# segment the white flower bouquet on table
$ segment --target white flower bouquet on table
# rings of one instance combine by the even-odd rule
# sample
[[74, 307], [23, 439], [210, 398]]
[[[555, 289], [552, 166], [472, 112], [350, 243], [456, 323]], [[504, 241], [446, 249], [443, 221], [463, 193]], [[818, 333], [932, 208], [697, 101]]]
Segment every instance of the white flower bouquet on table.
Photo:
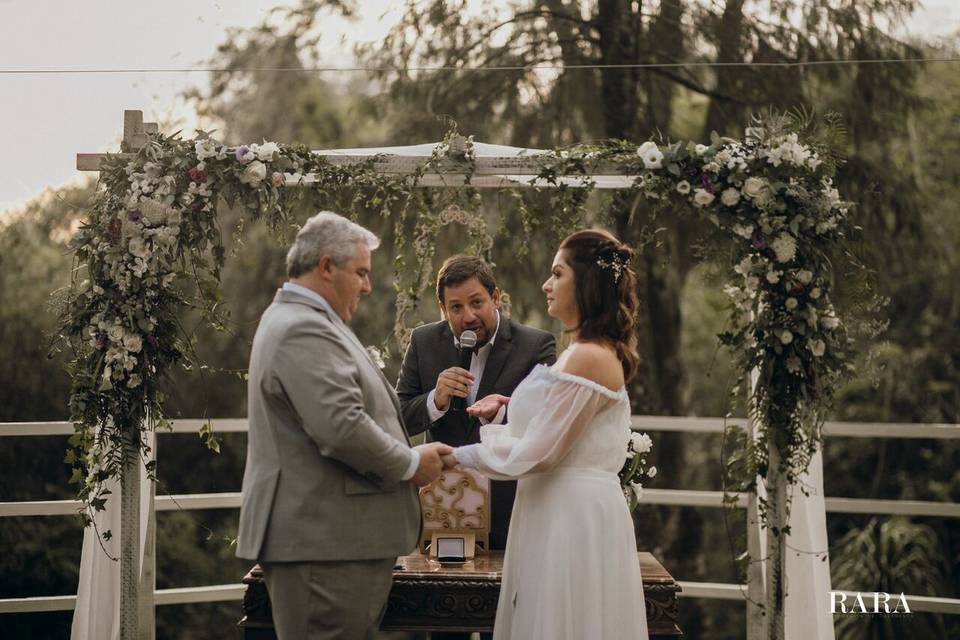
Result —
[[642, 480], [655, 477], [658, 469], [654, 466], [647, 467], [647, 455], [652, 450], [653, 444], [652, 439], [645, 433], [633, 432], [627, 445], [627, 457], [623, 467], [619, 473], [620, 482], [631, 512], [636, 507], [642, 495]]

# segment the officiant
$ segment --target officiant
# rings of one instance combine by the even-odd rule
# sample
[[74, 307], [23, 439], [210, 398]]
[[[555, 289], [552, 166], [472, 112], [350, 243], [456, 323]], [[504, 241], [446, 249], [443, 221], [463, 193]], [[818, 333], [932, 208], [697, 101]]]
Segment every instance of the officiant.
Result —
[[[556, 359], [555, 338], [551, 333], [521, 324], [505, 316], [501, 310], [500, 292], [489, 264], [479, 256], [456, 255], [445, 260], [437, 274], [436, 293], [442, 320], [415, 328], [402, 363], [397, 389], [407, 430], [412, 435], [428, 431], [430, 440], [457, 446], [479, 442], [480, 420], [466, 414], [464, 407], [490, 394], [511, 395], [518, 384], [539, 364], [552, 365]], [[491, 515], [490, 548], [500, 550], [505, 548], [510, 515], [516, 490], [516, 482], [495, 482], [491, 483]], [[473, 349], [461, 351], [460, 338], [466, 330], [477, 335]]]

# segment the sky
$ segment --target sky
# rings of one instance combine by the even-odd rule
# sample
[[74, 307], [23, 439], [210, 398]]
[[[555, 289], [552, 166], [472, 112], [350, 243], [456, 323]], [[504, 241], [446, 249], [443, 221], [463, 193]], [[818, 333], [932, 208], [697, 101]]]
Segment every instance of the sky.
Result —
[[[196, 68], [212, 55], [230, 27], [257, 26], [281, 0], [150, 0], [0, 0], [0, 70], [75, 69], [125, 68], [129, 69]], [[124, 109], [143, 109], [146, 121], [178, 121], [189, 135], [196, 122], [192, 109], [178, 96], [189, 87], [206, 86], [206, 73], [175, 73], [153, 74], [0, 74], [0, 142], [7, 151], [0, 153], [0, 214], [18, 207], [48, 187], [56, 187], [82, 178], [75, 168], [75, 153], [113, 151], [119, 146]], [[396, 7], [403, 3], [386, 0], [360, 0], [361, 18], [354, 23], [332, 18], [325, 24], [321, 47], [324, 64], [348, 65], [353, 61], [346, 40], [375, 40], [383, 36], [398, 16]], [[960, 0], [927, 0], [906, 26], [908, 34], [926, 37], [948, 36], [960, 30]]]

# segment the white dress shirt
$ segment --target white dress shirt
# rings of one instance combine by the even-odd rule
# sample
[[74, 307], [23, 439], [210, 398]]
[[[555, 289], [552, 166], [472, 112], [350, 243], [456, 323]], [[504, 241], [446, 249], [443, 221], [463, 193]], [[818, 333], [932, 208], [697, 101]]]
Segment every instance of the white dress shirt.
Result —
[[[333, 320], [337, 323], [350, 335], [359, 342], [355, 335], [350, 328], [337, 313], [325, 298], [313, 290], [303, 286], [290, 282], [283, 283], [283, 290], [301, 295], [317, 302], [326, 309]], [[412, 448], [409, 450], [411, 454], [411, 462], [401, 480], [408, 480], [412, 478], [418, 468], [420, 461], [420, 455], [418, 451]]]

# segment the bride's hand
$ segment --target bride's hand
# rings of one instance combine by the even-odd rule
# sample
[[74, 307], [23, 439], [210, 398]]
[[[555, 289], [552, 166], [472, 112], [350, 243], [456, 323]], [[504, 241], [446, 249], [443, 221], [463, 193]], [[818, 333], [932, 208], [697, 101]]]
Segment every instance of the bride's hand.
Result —
[[467, 413], [472, 416], [492, 420], [500, 410], [501, 406], [507, 405], [511, 401], [509, 397], [498, 394], [491, 394], [474, 403], [466, 409]]

